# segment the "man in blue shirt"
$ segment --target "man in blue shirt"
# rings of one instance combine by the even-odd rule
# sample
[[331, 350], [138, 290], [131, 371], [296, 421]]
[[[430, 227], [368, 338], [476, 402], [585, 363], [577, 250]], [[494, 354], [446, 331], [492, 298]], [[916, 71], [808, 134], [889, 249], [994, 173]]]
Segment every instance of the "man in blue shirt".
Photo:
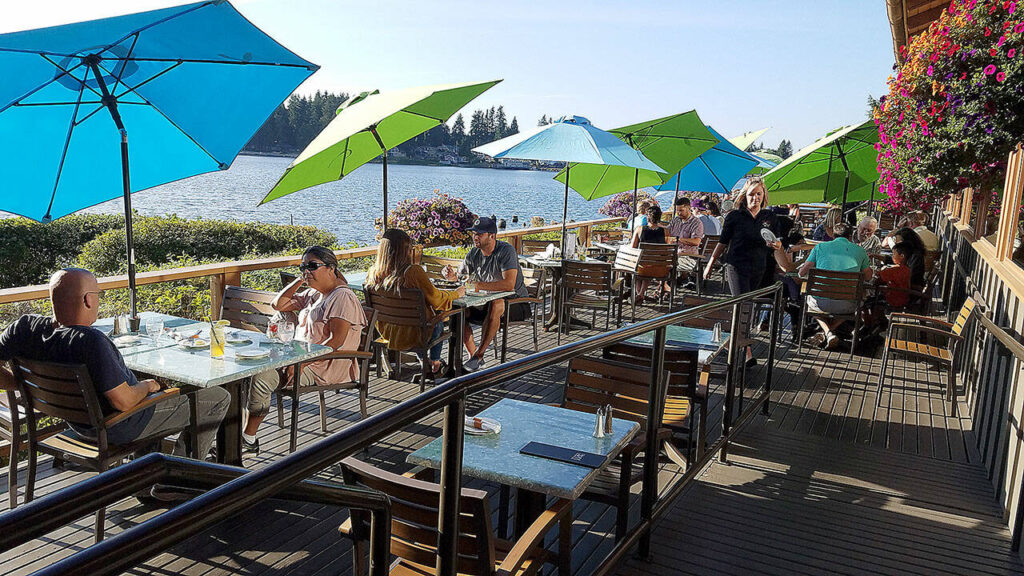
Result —
[[[18, 357], [32, 360], [85, 365], [95, 388], [102, 412], [106, 416], [129, 410], [141, 402], [149, 395], [160, 391], [160, 384], [151, 379], [139, 381], [126, 366], [120, 353], [107, 335], [92, 327], [98, 316], [100, 293], [95, 275], [86, 270], [70, 268], [56, 272], [51, 278], [49, 288], [53, 311], [53, 318], [36, 315], [25, 315], [0, 333], [0, 363]], [[125, 444], [142, 438], [157, 438], [179, 432], [189, 426], [190, 414], [187, 396], [179, 396], [156, 404], [108, 428], [108, 440], [114, 444]], [[208, 388], [196, 392], [198, 423], [198, 453], [202, 458], [209, 452], [229, 403], [230, 395], [223, 388]], [[0, 366], [0, 386], [14, 386], [14, 377], [6, 366]], [[186, 456], [186, 434], [180, 434], [174, 450], [175, 455]], [[86, 437], [94, 437], [95, 430], [73, 425], [74, 430]]]
[[[853, 228], [845, 222], [839, 221], [833, 225], [834, 240], [815, 245], [806, 261], [799, 268], [800, 276], [805, 277], [812, 268], [843, 272], [859, 272], [865, 281], [869, 281], [873, 273], [868, 255], [865, 250], [851, 241]], [[810, 312], [845, 315], [855, 313], [861, 303], [844, 300], [837, 300], [807, 296], [807, 307]], [[833, 331], [842, 323], [842, 319], [832, 319], [829, 323], [820, 318], [816, 318], [823, 331], [824, 343], [827, 350], [837, 346], [840, 341]]]

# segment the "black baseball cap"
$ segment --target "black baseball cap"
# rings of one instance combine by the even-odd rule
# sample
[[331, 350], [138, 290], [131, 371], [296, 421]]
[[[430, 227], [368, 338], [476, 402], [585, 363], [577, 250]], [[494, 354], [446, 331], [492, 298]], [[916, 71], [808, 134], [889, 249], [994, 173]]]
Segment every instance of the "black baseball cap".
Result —
[[480, 217], [469, 230], [471, 232], [497, 234], [497, 227], [494, 219], [487, 217]]

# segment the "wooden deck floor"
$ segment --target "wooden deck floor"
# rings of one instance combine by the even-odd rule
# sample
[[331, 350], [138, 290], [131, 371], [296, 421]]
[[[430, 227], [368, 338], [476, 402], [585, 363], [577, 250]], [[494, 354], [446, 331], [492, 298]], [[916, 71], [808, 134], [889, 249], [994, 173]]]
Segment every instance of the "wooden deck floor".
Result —
[[715, 463], [678, 499], [654, 533], [650, 562], [632, 558], [619, 571], [627, 575], [730, 574], [1023, 574], [1024, 566], [1010, 547], [1010, 535], [971, 439], [970, 420], [951, 416], [949, 404], [943, 401], [938, 371], [922, 364], [897, 364], [898, 385], [883, 392], [881, 407], [875, 407], [875, 388], [880, 370], [879, 359], [807, 350], [802, 354], [788, 354], [780, 364], [781, 376], [769, 416], [756, 418], [740, 435], [727, 464]]
[[[798, 572], [843, 572], [855, 552], [887, 560], [873, 570], [883, 572], [913, 564], [907, 558], [956, 556], [982, 561], [1000, 574], [1021, 567], [1007, 556], [1008, 539], [969, 447], [970, 420], [949, 417], [930, 371], [907, 371], [908, 380], [884, 398], [885, 409], [875, 410], [873, 391], [879, 360], [817, 351], [799, 354], [782, 347], [771, 417], [750, 424], [729, 466], [713, 465], [676, 506], [657, 533], [654, 562], [630, 561], [621, 568], [624, 573], [789, 571]], [[134, 569], [131, 574], [334, 574], [351, 572], [350, 546], [335, 530], [347, 516], [346, 509], [272, 501], [199, 535]], [[0, 574], [27, 574], [91, 544], [91, 516], [17, 549], [0, 553]], [[579, 502], [574, 505], [573, 574], [590, 574], [612, 546], [613, 510], [601, 505]], [[470, 413], [504, 397], [540, 402], [559, 402], [565, 368], [555, 366], [472, 397]], [[359, 457], [396, 471], [406, 470], [405, 455], [441, 434], [439, 413], [378, 442]], [[162, 511], [128, 499], [108, 509], [107, 534], [116, 534]], [[372, 379], [369, 408], [372, 413], [416, 395], [419, 386], [391, 380]], [[273, 412], [259, 434], [263, 452], [245, 463], [254, 469], [287, 453], [287, 432], [277, 427]], [[358, 418], [353, 394], [328, 394], [330, 430], [337, 430]], [[48, 494], [90, 475], [72, 470], [54, 470], [45, 459], [40, 466], [39, 494]], [[318, 410], [312, 397], [300, 404], [300, 447], [320, 439]], [[514, 357], [533, 351], [525, 329], [515, 332], [509, 354]], [[711, 436], [719, 434], [721, 391], [717, 385], [712, 389]], [[666, 489], [681, 473], [673, 464], [662, 466], [661, 485]], [[777, 564], [763, 564], [761, 547], [776, 550], [782, 559]], [[474, 480], [466, 484], [496, 493], [498, 487]], [[755, 386], [764, 375], [760, 366], [747, 376]], [[337, 469], [324, 470], [321, 479], [341, 480]], [[836, 550], [819, 545], [836, 533]], [[554, 346], [554, 333], [543, 335], [542, 347]], [[579, 330], [572, 339], [596, 333]], [[920, 564], [926, 568], [942, 561]]]

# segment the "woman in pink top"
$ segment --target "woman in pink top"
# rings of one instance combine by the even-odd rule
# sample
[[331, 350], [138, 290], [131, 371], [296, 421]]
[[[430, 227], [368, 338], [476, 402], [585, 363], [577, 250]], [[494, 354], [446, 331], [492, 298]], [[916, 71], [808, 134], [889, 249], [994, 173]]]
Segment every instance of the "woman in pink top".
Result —
[[[362, 306], [338, 269], [338, 260], [331, 250], [318, 246], [306, 248], [300, 268], [301, 275], [278, 294], [272, 303], [273, 308], [280, 312], [297, 312], [299, 320], [295, 335], [296, 340], [320, 344], [338, 350], [354, 350], [358, 348], [362, 330], [366, 323]], [[278, 371], [270, 370], [254, 376], [248, 399], [248, 419], [243, 436], [243, 452], [254, 454], [260, 452], [255, 433], [269, 410], [271, 395], [281, 382]], [[305, 364], [300, 377], [300, 386], [357, 381], [359, 377], [359, 365], [349, 359], [336, 359]]]

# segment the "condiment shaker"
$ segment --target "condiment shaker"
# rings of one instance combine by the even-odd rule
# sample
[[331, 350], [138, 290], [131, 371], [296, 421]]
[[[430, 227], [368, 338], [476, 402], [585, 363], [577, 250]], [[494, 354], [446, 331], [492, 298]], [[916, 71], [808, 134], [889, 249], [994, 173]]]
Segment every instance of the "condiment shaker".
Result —
[[612, 412], [613, 412], [611, 404], [607, 404], [605, 407], [604, 414], [605, 418], [604, 425], [604, 434], [613, 434]]
[[603, 438], [605, 435], [605, 417], [603, 408], [598, 408], [595, 415], [596, 416], [594, 434], [593, 432], [593, 437], [598, 438]]
[[713, 328], [712, 339], [712, 343], [720, 343], [722, 339], [722, 329], [721, 322], [716, 322]]

